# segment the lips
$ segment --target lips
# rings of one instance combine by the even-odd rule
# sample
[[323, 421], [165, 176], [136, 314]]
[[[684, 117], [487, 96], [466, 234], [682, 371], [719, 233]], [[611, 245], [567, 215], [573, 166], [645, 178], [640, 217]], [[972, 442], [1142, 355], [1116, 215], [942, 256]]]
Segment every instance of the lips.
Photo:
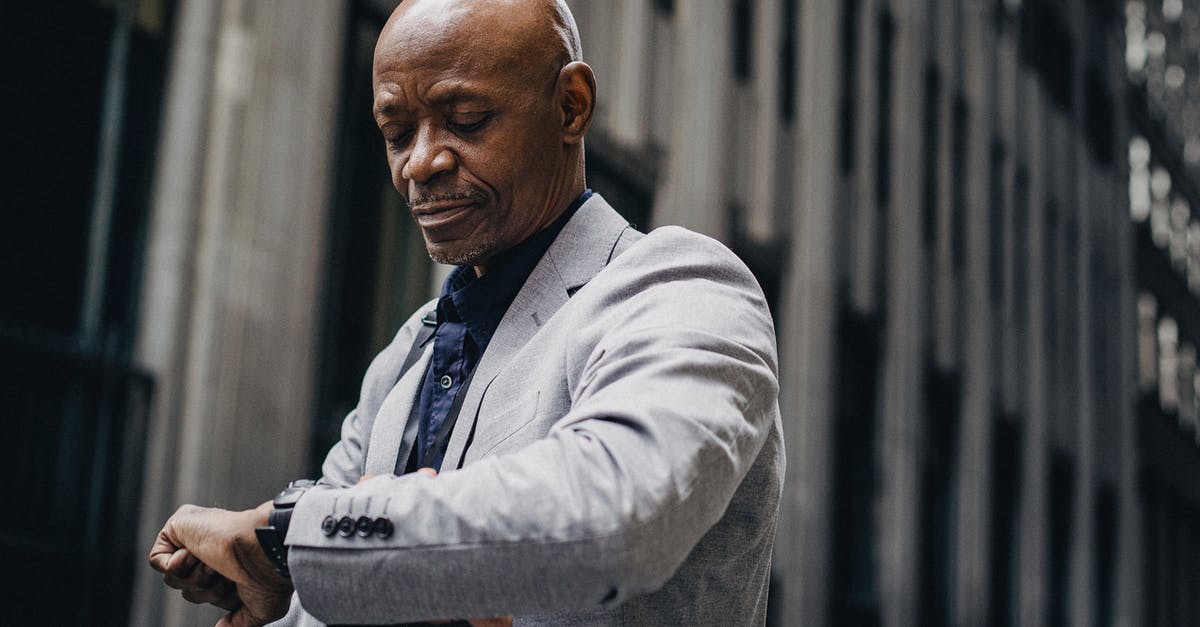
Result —
[[436, 229], [448, 226], [470, 213], [478, 202], [474, 200], [455, 200], [451, 201], [440, 201], [428, 202], [412, 208], [412, 213], [419, 226], [424, 229]]

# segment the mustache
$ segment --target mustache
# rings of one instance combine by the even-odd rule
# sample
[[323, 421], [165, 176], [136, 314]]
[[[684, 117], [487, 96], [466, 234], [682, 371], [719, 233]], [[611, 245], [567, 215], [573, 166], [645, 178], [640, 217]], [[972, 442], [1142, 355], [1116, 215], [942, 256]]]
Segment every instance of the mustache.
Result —
[[425, 205], [442, 202], [475, 201], [479, 201], [486, 200], [486, 195], [478, 190], [470, 190], [466, 191], [446, 193], [423, 193], [408, 200], [409, 209], [418, 209]]

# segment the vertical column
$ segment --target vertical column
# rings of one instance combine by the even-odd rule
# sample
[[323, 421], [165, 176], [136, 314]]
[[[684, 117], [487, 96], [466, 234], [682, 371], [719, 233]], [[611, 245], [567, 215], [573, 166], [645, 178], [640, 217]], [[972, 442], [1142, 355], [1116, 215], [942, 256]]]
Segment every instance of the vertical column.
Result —
[[956, 18], [961, 3], [928, 2], [932, 14], [928, 18], [931, 29], [926, 40], [932, 49], [927, 55], [934, 67], [925, 67], [922, 73], [935, 72], [936, 79], [926, 80], [926, 98], [936, 98], [936, 102], [926, 104], [935, 108], [937, 130], [923, 129], [926, 133], [935, 132], [937, 141], [931, 148], [936, 152], [923, 158], [926, 168], [936, 163], [936, 170], [931, 173], [936, 203], [934, 207], [922, 207], [922, 211], [934, 211], [936, 227], [933, 244], [932, 283], [932, 327], [933, 363], [944, 372], [959, 366], [960, 338], [958, 334], [957, 289], [953, 255], [953, 248], [961, 244], [955, 239], [963, 235], [954, 231], [956, 220], [955, 212], [967, 209], [955, 206], [956, 168], [962, 165], [955, 163], [955, 134], [958, 130], [955, 123], [955, 100], [960, 78], [959, 30]]
[[966, 127], [965, 206], [955, 208], [965, 213], [965, 270], [962, 309], [964, 334], [962, 354], [963, 380], [960, 435], [957, 458], [958, 466], [955, 577], [956, 586], [951, 609], [954, 624], [963, 626], [982, 625], [987, 623], [989, 559], [1006, 559], [1002, 556], [990, 556], [988, 541], [990, 537], [989, 497], [991, 492], [993, 396], [995, 374], [993, 369], [996, 338], [993, 334], [993, 317], [999, 314], [991, 308], [990, 282], [1000, 279], [990, 275], [990, 238], [1002, 237], [1002, 233], [991, 233], [990, 207], [991, 153], [991, 126], [996, 115], [994, 92], [997, 88], [994, 74], [991, 70], [996, 47], [991, 11], [979, 3], [961, 3], [959, 25], [963, 45], [959, 46], [963, 94], [970, 108]]
[[664, 180], [657, 193], [652, 223], [656, 225], [679, 224], [721, 239], [725, 239], [727, 228], [726, 206], [728, 181], [725, 161], [727, 132], [726, 113], [730, 79], [731, 35], [729, 25], [730, 6], [728, 0], [718, 0], [710, 3], [680, 2], [676, 5], [675, 97], [677, 110], [682, 114], [674, 115]]
[[[1118, 514], [1114, 582], [1114, 625], [1141, 626], [1145, 616], [1144, 557], [1145, 553], [1142, 509], [1144, 505], [1139, 484], [1138, 434], [1135, 404], [1139, 392], [1135, 374], [1138, 355], [1138, 335], [1136, 268], [1133, 224], [1129, 212], [1129, 150], [1131, 131], [1125, 97], [1114, 97], [1114, 163], [1111, 183], [1105, 187], [1114, 199], [1123, 199], [1112, 209], [1114, 266], [1118, 269], [1113, 319], [1119, 329], [1114, 361], [1121, 370], [1116, 376], [1118, 383], [1113, 397], [1119, 401], [1115, 409], [1119, 458], [1117, 489]], [[1114, 86], [1114, 95], [1124, 93], [1116, 86], [1125, 87], [1129, 78], [1123, 55], [1114, 55], [1113, 62], [1105, 68], [1109, 84]], [[1118, 51], [1124, 51], [1124, 38], [1119, 31], [1108, 35], [1108, 45]]]
[[1075, 123], [1069, 126], [1066, 146], [1071, 152], [1069, 159], [1075, 164], [1068, 194], [1072, 212], [1078, 217], [1077, 266], [1066, 270], [1077, 275], [1077, 293], [1072, 295], [1075, 312], [1065, 313], [1067, 332], [1075, 334], [1078, 352], [1067, 357], [1076, 361], [1077, 411], [1074, 437], [1076, 466], [1070, 557], [1071, 623], [1076, 627], [1091, 627], [1095, 623], [1093, 586], [1096, 580], [1094, 507], [1097, 484], [1094, 455], [1097, 414], [1101, 408], [1097, 403], [1092, 364], [1095, 359], [1092, 328], [1099, 313], [1092, 310], [1093, 263], [1092, 248], [1102, 220], [1098, 215], [1106, 213], [1107, 197], [1093, 197], [1092, 192], [1101, 176], [1089, 154], [1082, 122], [1087, 105], [1083, 77], [1088, 64], [1086, 55], [1088, 21], [1082, 1], [1073, 0], [1063, 4], [1069, 32], [1073, 35], [1076, 50], [1072, 86]]
[[891, 115], [893, 135], [888, 183], [891, 190], [887, 229], [887, 302], [882, 364], [881, 425], [880, 444], [882, 468], [880, 520], [887, 522], [880, 527], [881, 589], [883, 626], [898, 627], [916, 624], [916, 584], [918, 501], [918, 472], [920, 456], [924, 352], [923, 321], [927, 314], [923, 293], [923, 269], [928, 267], [923, 248], [912, 244], [921, 240], [921, 191], [922, 161], [912, 156], [921, 152], [921, 125], [912, 122], [921, 118], [923, 73], [927, 4], [915, 2], [898, 2], [893, 5], [896, 16], [894, 71], [895, 99]]
[[878, 144], [879, 100], [888, 96], [878, 91], [879, 59], [879, 11], [876, 2], [859, 0], [856, 30], [858, 42], [857, 100], [854, 104], [853, 115], [857, 122], [858, 130], [854, 140], [855, 161], [851, 180], [848, 185], [849, 195], [845, 202], [846, 210], [851, 212], [849, 273], [850, 279], [849, 299], [852, 307], [859, 312], [875, 312], [878, 308], [877, 279], [876, 272], [879, 265], [878, 243], [881, 229], [879, 222], [880, 208], [877, 202], [875, 155]]
[[616, 59], [612, 79], [608, 84], [612, 86], [611, 92], [602, 96], [612, 101], [610, 127], [613, 137], [624, 146], [640, 147], [647, 143], [647, 74], [651, 66], [649, 55], [649, 37], [652, 26], [650, 0], [620, 0], [618, 8], [616, 43], [614, 52]]
[[836, 240], [834, 212], [838, 206], [836, 160], [829, 157], [837, 147], [838, 11], [829, 6], [803, 3], [798, 24], [787, 24], [783, 27], [801, 29], [797, 84], [801, 95], [797, 125], [795, 209], [791, 229], [794, 240], [785, 278], [780, 338], [787, 338], [781, 348], [783, 377], [788, 381], [781, 395], [788, 463], [776, 549], [777, 568], [783, 575], [781, 624], [826, 625], [828, 600], [825, 578], [829, 570], [830, 468], [833, 449], [831, 369], [836, 301]]
[[[343, 49], [344, 2], [308, 2], [301, 11], [290, 3], [225, 0], [207, 36], [216, 46], [198, 45], [196, 66], [212, 65], [210, 80], [183, 85], [178, 66], [173, 73], [169, 109], [187, 112], [169, 116], [163, 136], [168, 145], [202, 146], [176, 162], [169, 146], [161, 175], [171, 191], [192, 190], [185, 198], [168, 197], [166, 187], [156, 195], [152, 258], [171, 258], [155, 238], [184, 235], [186, 257], [152, 273], [143, 309], [148, 330], [138, 352], [169, 383], [156, 403], [149, 457], [162, 475], [147, 475], [146, 526], [149, 539], [174, 507], [185, 502], [240, 508], [256, 505], [305, 472], [311, 423], [319, 289], [334, 151], [333, 145]], [[139, 594], [138, 618], [145, 624], [211, 624], [220, 613], [189, 605], [152, 580], [153, 590]], [[162, 611], [147, 597], [168, 598]], [[200, 11], [185, 4], [184, 16]]]
[[1042, 625], [1046, 614], [1045, 581], [1048, 569], [1045, 548], [1047, 544], [1046, 492], [1048, 472], [1047, 453], [1048, 439], [1047, 428], [1049, 403], [1045, 380], [1050, 360], [1046, 350], [1045, 309], [1045, 267], [1044, 250], [1045, 170], [1053, 165], [1046, 159], [1048, 137], [1044, 130], [1047, 116], [1045, 99], [1031, 68], [1019, 67], [1017, 76], [1020, 111], [1018, 126], [1018, 147], [1027, 171], [1026, 190], [1013, 189], [1025, 205], [1026, 223], [1023, 231], [1016, 232], [1017, 256], [1025, 259], [1023, 272], [1028, 279], [1024, 287], [1025, 293], [1016, 295], [1018, 303], [1023, 297], [1027, 330], [1024, 338], [1013, 338], [1025, 343], [1026, 364], [1015, 364], [1024, 370], [1018, 394], [1024, 401], [1022, 409], [1026, 419], [1026, 426], [1022, 460], [1020, 529], [1019, 588], [1018, 592], [1020, 624], [1031, 627]]
[[779, 65], [782, 28], [790, 26], [782, 24], [782, 6], [780, 0], [759, 0], [756, 4], [753, 28], [754, 35], [752, 101], [754, 105], [754, 122], [750, 143], [753, 149], [746, 209], [746, 233], [755, 241], [768, 241], [776, 235], [775, 207], [778, 202], [776, 195], [776, 173], [775, 160], [780, 151], [781, 135], [779, 109]]
[[[140, 318], [142, 322], [134, 360], [155, 375], [155, 386], [147, 437], [139, 538], [153, 538], [176, 504], [174, 489], [179, 432], [177, 419], [182, 392], [193, 259], [196, 210], [201, 181], [198, 171], [206, 149], [209, 93], [219, 11], [216, 3], [192, 0], [180, 2], [168, 74], [158, 162], [146, 240], [147, 247]], [[131, 611], [131, 624], [147, 625], [159, 623], [164, 599], [161, 578], [139, 563], [135, 567], [134, 596]]]

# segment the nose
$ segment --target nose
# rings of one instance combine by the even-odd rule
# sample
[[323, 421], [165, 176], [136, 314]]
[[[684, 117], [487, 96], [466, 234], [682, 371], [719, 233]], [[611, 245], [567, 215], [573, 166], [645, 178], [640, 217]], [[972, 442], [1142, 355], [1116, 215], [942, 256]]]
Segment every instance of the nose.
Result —
[[402, 179], [417, 184], [425, 184], [440, 174], [451, 171], [456, 167], [456, 158], [454, 154], [441, 140], [437, 131], [430, 125], [421, 125], [416, 134], [408, 158], [403, 165], [400, 172]]

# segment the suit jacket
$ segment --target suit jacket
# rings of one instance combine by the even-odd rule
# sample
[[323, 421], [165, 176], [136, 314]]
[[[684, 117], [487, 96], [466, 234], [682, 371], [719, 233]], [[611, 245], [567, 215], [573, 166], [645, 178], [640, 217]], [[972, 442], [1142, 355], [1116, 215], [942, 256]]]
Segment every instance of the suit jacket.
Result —
[[[288, 532], [289, 564], [297, 594], [285, 624], [354, 623], [384, 624], [439, 618], [516, 616], [515, 625], [699, 624], [703, 625], [763, 624], [775, 527], [784, 468], [774, 330], [764, 296], [749, 270], [723, 244], [679, 227], [663, 227], [644, 236], [633, 229], [597, 194], [570, 220], [532, 272], [502, 320], [467, 389], [439, 477], [391, 475], [395, 461], [409, 454], [416, 428], [407, 422], [431, 349], [396, 381], [429, 305], [416, 312], [367, 370], [358, 407], [345, 420], [340, 441], [327, 456], [322, 483], [298, 501]], [[396, 527], [391, 537], [327, 534], [321, 530], [324, 518], [387, 517]]]

